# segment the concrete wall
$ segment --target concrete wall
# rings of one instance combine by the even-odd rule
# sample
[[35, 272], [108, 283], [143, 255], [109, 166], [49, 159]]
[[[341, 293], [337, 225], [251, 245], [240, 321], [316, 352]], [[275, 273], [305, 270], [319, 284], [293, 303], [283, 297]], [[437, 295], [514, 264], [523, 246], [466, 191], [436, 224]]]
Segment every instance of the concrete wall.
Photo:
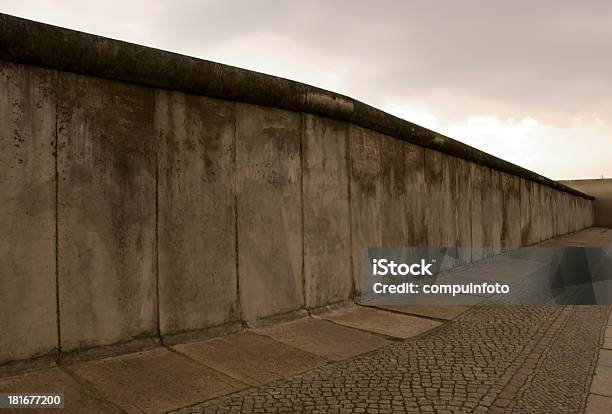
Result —
[[155, 111], [155, 135], [159, 141], [158, 166], [158, 197], [159, 329], [163, 334], [179, 334], [239, 320], [236, 241], [236, 219], [235, 104], [210, 98], [163, 90], [157, 90]]
[[[593, 225], [591, 201], [581, 194], [464, 145], [409, 124], [351, 100], [352, 119], [342, 118], [347, 100], [324, 91], [308, 92], [304, 100], [280, 95], [275, 105], [264, 105], [270, 97], [262, 88], [256, 100], [248, 89], [242, 90], [243, 102], [237, 102], [234, 89], [223, 90], [226, 100], [140, 82], [126, 82], [117, 78], [135, 76], [142, 66], [120, 76], [91, 76], [88, 69], [69, 71], [61, 61], [38, 66], [0, 60], [0, 277], [0, 363], [151, 338], [171, 340], [188, 335], [200, 335], [299, 311], [352, 300], [360, 293], [360, 257], [367, 247], [411, 247], [418, 257], [444, 249], [449, 255], [444, 268], [476, 261], [507, 250]], [[258, 86], [263, 78], [273, 90], [279, 81], [290, 92], [295, 85], [245, 72]], [[15, 58], [14, 48], [0, 46], [0, 55]], [[5, 29], [5, 44], [22, 40]], [[339, 111], [334, 117], [320, 115], [330, 107]], [[306, 107], [291, 110], [299, 101]], [[39, 55], [31, 51], [23, 59]]]
[[[612, 179], [586, 179], [584, 180], [569, 180], [560, 182], [570, 187], [589, 194], [595, 197], [593, 204], [594, 222], [594, 226], [612, 228]], [[577, 206], [581, 211], [588, 208], [580, 199]], [[580, 225], [584, 225], [584, 221], [580, 221]]]
[[0, 364], [5, 361], [23, 359], [58, 351], [56, 272], [56, 181], [55, 158], [56, 80], [53, 72], [0, 61], [0, 230], [0, 317]]
[[57, 244], [59, 311], [61, 349], [66, 351], [119, 342], [127, 339], [152, 336], [156, 333], [156, 143], [152, 121], [155, 98], [153, 90], [129, 84], [68, 73], [58, 75], [57, 96], [58, 169], [57, 186]]

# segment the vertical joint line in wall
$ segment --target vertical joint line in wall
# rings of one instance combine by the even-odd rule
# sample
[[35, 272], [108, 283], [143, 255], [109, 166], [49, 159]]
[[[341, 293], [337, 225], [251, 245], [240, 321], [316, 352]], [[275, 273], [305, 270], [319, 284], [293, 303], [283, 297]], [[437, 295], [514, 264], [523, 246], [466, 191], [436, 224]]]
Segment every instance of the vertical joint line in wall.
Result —
[[[378, 165], [377, 168], [377, 186], [376, 199], [379, 209], [379, 236], [380, 246], [376, 247], [385, 247], [385, 225], [383, 201], [384, 197], [383, 195], [384, 191], [383, 167], [384, 163], [383, 159], [384, 155], [383, 153], [384, 147], [383, 138], [377, 134], [377, 139], [375, 140], [377, 155], [378, 155], [377, 160]], [[369, 252], [368, 254], [368, 261], [369, 259]]]
[[238, 321], [242, 319], [242, 315], [240, 291], [240, 269], [239, 264], [238, 221], [238, 177], [239, 175], [237, 153], [237, 133], [238, 111], [238, 107], [236, 102], [233, 102], [234, 115], [233, 124], [233, 151], [232, 155], [233, 159], [233, 167], [234, 175], [233, 179], [234, 211], [234, 246], [235, 260], [236, 282], [236, 313]]
[[468, 172], [468, 184], [469, 206], [470, 206], [469, 211], [469, 218], [470, 224], [469, 228], [470, 236], [470, 262], [474, 262], [474, 255], [473, 250], [474, 252], [473, 235], [473, 201], [472, 194], [473, 196], [472, 183], [472, 176], [473, 164], [469, 162], [467, 165], [469, 169]]
[[356, 274], [355, 275], [354, 257], [353, 234], [353, 226], [352, 211], [353, 207], [352, 200], [352, 171], [351, 136], [352, 128], [351, 124], [348, 124], [347, 129], [345, 145], [347, 176], [348, 202], [349, 202], [349, 232], [350, 254], [351, 293], [350, 296], [356, 301], [356, 287], [355, 280]]
[[430, 201], [429, 192], [429, 181], [427, 177], [427, 149], [423, 147], [423, 178], [425, 194], [423, 194], [425, 201], [423, 211], [423, 219], [425, 230], [425, 240], [423, 240], [424, 244], [425, 252], [425, 258], [429, 261], [429, 217], [431, 205]]
[[518, 197], [519, 209], [518, 207], [519, 215], [519, 219], [518, 244], [517, 248], [518, 248], [522, 247], [523, 243], [523, 235], [522, 237], [523, 229], [523, 217], [522, 208], [523, 210], [522, 195], [523, 191], [522, 178], [518, 176]]
[[[164, 341], [161, 330], [160, 311], [159, 276], [160, 271], [159, 258], [159, 166], [160, 150], [163, 137], [161, 132], [156, 136], [157, 140], [153, 147], [155, 150], [154, 155], [155, 153], [155, 278], [156, 300], [157, 305], [156, 312], [156, 322], [158, 338], [161, 344], [164, 345]], [[155, 125], [155, 110], [158, 104], [157, 99], [158, 95], [156, 91], [154, 98], [153, 125]]]
[[407, 181], [407, 177], [406, 150], [405, 143], [400, 140], [402, 151], [402, 160], [400, 172], [402, 173], [401, 179], [402, 183], [403, 195], [403, 205], [404, 235], [403, 255], [405, 259], [407, 257], [408, 249], [408, 215], [407, 194], [407, 190], [406, 186]]
[[302, 250], [301, 255], [302, 261], [301, 266], [301, 270], [303, 305], [305, 309], [308, 309], [307, 302], [305, 263], [305, 220], [304, 197], [304, 167], [305, 163], [304, 154], [304, 131], [305, 125], [303, 112], [299, 112], [299, 123], [300, 127], [299, 131], [300, 141], [300, 160], [301, 164], [300, 173], [300, 186], [301, 208], [301, 220]]
[[60, 300], [59, 296], [60, 292], [59, 285], [59, 149], [59, 140], [58, 119], [60, 107], [59, 91], [60, 87], [59, 72], [55, 71], [55, 115], [55, 161], [55, 187], [54, 191], [55, 198], [54, 202], [55, 206], [55, 282], [56, 306], [57, 342], [58, 355], [62, 353], [62, 348], [60, 314]]
[[423, 161], [423, 177], [425, 193], [423, 196], [425, 201], [423, 210], [424, 230], [424, 242], [425, 258], [429, 260], [429, 214], [430, 202], [430, 191], [428, 183], [427, 162], [427, 157], [426, 148], [422, 147]]
[[498, 192], [497, 192], [499, 199], [499, 209], [500, 217], [499, 250], [497, 254], [501, 254], [503, 252], [504, 222], [505, 218], [504, 217], [504, 210], [505, 198], [503, 193], [502, 182], [502, 172], [498, 170], [497, 174], [498, 180]]

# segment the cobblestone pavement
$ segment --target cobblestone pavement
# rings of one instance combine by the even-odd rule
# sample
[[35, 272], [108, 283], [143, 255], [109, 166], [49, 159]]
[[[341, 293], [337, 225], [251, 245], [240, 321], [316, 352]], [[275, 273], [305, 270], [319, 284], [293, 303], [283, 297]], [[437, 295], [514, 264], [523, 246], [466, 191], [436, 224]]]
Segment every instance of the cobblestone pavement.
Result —
[[596, 356], [609, 308], [604, 306], [571, 306], [536, 305], [532, 306], [479, 306], [427, 335], [397, 343], [354, 359], [321, 367], [301, 375], [209, 401], [178, 412], [231, 413], [235, 412], [380, 413], [410, 413], [417, 412], [460, 413], [477, 412], [548, 413], [583, 412]]

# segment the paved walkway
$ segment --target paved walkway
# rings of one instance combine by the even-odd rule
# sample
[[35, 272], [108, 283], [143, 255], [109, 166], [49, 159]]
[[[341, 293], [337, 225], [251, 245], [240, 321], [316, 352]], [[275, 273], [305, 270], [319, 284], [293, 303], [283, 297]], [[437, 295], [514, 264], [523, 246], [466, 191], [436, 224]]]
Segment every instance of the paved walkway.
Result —
[[[538, 305], [522, 306], [400, 306], [383, 309], [355, 306], [308, 318], [199, 342], [163, 347], [98, 360], [62, 361], [55, 367], [0, 379], [0, 392], [42, 393], [64, 392], [67, 406], [60, 413], [188, 413], [217, 412], [400, 413], [427, 412], [450, 413], [583, 413], [608, 413], [612, 404], [612, 323], [609, 317], [611, 307]], [[590, 229], [546, 244], [572, 246], [612, 245], [612, 230]], [[495, 269], [490, 260], [480, 271]]]
[[604, 333], [603, 343], [599, 352], [595, 370], [595, 374], [590, 389], [590, 393], [588, 398], [586, 414], [604, 414], [612, 412], [612, 313], [608, 319], [608, 323]]
[[322, 367], [296, 377], [214, 400], [179, 412], [302, 412], [339, 413], [376, 412], [380, 413], [431, 412], [443, 413], [458, 412], [575, 413], [584, 411], [595, 360], [610, 309], [602, 306], [508, 306], [476, 307], [464, 315], [433, 332], [418, 339], [398, 343], [361, 357], [335, 365]]

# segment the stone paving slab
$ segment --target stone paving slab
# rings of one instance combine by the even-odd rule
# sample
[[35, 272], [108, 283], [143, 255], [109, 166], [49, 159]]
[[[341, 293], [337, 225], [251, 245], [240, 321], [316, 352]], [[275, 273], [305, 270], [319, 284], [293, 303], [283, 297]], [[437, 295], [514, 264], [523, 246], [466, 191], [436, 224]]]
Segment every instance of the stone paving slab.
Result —
[[608, 246], [612, 245], [612, 229], [596, 227], [591, 228], [582, 230], [582, 231], [558, 237], [541, 243], [540, 246], [546, 246], [550, 245], [554, 246], [583, 247], [604, 246]]
[[[547, 267], [543, 265], [522, 264], [519, 260], [497, 259], [497, 261], [491, 261], [486, 265], [481, 265], [479, 261], [477, 264], [462, 267], [447, 273], [439, 274], [438, 281], [442, 283], [457, 283], [457, 282], [478, 284], [484, 282], [500, 282], [511, 283], [539, 272], [546, 272]], [[478, 296], [492, 296], [489, 294], [481, 294]]]
[[597, 364], [599, 365], [597, 366], [603, 366], [612, 367], [612, 350], [606, 349], [601, 349], [599, 355]]
[[18, 409], [12, 410], [4, 409], [0, 409], [1, 413], [29, 413], [38, 412], [43, 413], [82, 414], [92, 414], [102, 412], [112, 414], [118, 414], [123, 412], [119, 408], [101, 399], [92, 392], [88, 390], [68, 374], [58, 367], [46, 370], [33, 372], [0, 380], [0, 393], [63, 393], [65, 401], [63, 409], [42, 409], [38, 410], [26, 409]]
[[591, 393], [609, 397], [612, 397], [612, 367], [606, 366], [602, 364], [596, 367], [591, 386]]
[[612, 409], [612, 398], [608, 397], [591, 394], [588, 398], [585, 414], [609, 414]]
[[[484, 303], [492, 295], [484, 293], [479, 295], [459, 294], [454, 296], [450, 295], [419, 295], [408, 297], [393, 295], [386, 297], [363, 297], [358, 301], [359, 305], [368, 307], [381, 308], [387, 305], [409, 305], [442, 306], [473, 306]], [[452, 281], [452, 276], [444, 275], [437, 279], [438, 283], [456, 282], [456, 279]], [[465, 283], [482, 283], [483, 279], [473, 278], [466, 275], [467, 279], [461, 279]]]
[[470, 308], [470, 306], [458, 305], [423, 305], [401, 304], [396, 305], [384, 305], [376, 306], [382, 309], [413, 315], [445, 320], [451, 320], [462, 314]]
[[515, 277], [529, 274], [537, 271], [548, 264], [543, 257], [540, 262], [530, 260], [531, 255], [537, 255], [527, 250], [519, 250], [512, 256], [494, 256], [478, 262], [471, 267], [488, 271], [495, 271], [504, 273], [511, 277], [513, 272], [514, 276]]
[[165, 348], [158, 348], [153, 350], [100, 360], [76, 364], [66, 368], [91, 389], [108, 401], [112, 401], [128, 413], [161, 413], [198, 402], [243, 389], [246, 385], [218, 372], [201, 365]]
[[338, 324], [391, 337], [406, 339], [422, 334], [441, 325], [440, 322], [408, 315], [404, 315], [367, 307], [359, 306], [321, 315], [320, 317]]
[[382, 347], [392, 342], [381, 337], [369, 333], [335, 324], [325, 320], [308, 318], [296, 321], [254, 330], [259, 334], [269, 336], [275, 340], [316, 355], [335, 361], [344, 360]]
[[195, 343], [176, 345], [174, 349], [192, 359], [251, 385], [261, 384], [287, 377], [306, 371], [326, 363], [327, 360], [321, 357], [252, 332], [246, 332]]

